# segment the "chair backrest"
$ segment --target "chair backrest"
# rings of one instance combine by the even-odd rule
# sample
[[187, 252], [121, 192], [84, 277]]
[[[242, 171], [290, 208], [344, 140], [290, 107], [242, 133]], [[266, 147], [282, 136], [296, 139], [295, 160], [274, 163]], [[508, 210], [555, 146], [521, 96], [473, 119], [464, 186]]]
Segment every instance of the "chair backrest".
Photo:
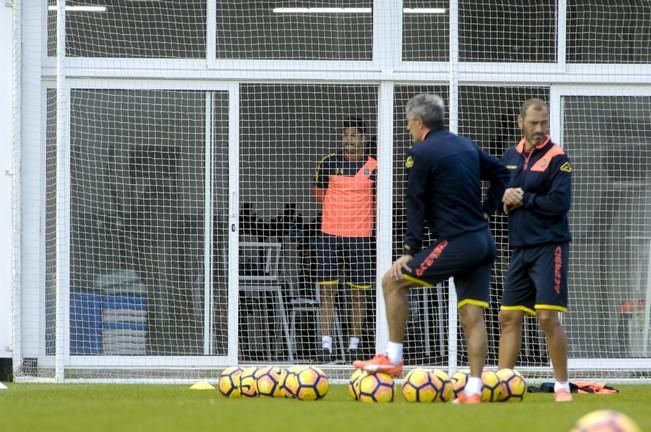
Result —
[[240, 261], [239, 280], [248, 282], [279, 281], [279, 263], [281, 251], [281, 243], [277, 242], [240, 242], [239, 247]]

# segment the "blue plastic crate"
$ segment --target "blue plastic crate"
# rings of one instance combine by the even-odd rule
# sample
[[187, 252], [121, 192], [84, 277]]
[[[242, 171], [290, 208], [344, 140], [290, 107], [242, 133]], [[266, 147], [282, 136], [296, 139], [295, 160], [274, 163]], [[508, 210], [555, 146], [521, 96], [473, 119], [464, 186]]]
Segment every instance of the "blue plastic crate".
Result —
[[94, 355], [101, 354], [102, 349], [101, 330], [101, 318], [102, 296], [95, 292], [72, 292], [70, 299], [70, 355]]
[[145, 297], [133, 295], [102, 295], [102, 310], [111, 309], [123, 309], [135, 311], [147, 311], [147, 301]]

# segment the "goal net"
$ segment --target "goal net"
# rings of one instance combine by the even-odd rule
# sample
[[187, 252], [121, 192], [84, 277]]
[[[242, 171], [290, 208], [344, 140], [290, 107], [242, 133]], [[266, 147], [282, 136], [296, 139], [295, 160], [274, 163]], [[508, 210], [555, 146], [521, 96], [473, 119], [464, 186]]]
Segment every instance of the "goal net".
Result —
[[[16, 12], [24, 24], [25, 61], [39, 63], [38, 78], [23, 79], [24, 84], [44, 88], [42, 95], [23, 98], [22, 124], [40, 134], [44, 145], [22, 142], [22, 206], [25, 210], [20, 260], [20, 303], [14, 305], [20, 350], [14, 355], [17, 379], [167, 381], [213, 378], [222, 367], [238, 364], [319, 364], [341, 379], [350, 375], [350, 362], [383, 349], [388, 337], [380, 279], [401, 251], [405, 229], [405, 155], [412, 143], [406, 128], [405, 103], [418, 93], [437, 93], [446, 103], [446, 125], [498, 158], [521, 138], [516, 119], [523, 101], [536, 96], [550, 103], [552, 139], [567, 151], [573, 163], [572, 243], [569, 275], [570, 311], [562, 317], [569, 341], [571, 377], [641, 380], [651, 374], [651, 229], [650, 64], [651, 10], [647, 2], [557, 1], [397, 0], [238, 1], [234, 0], [150, 1], [66, 0], [64, 21], [56, 0], [24, 5]], [[411, 289], [405, 346], [405, 365], [451, 369], [467, 367], [468, 359], [451, 285], [445, 280], [435, 287]], [[497, 257], [491, 280], [491, 304], [485, 315], [489, 338], [488, 367], [497, 367], [499, 332], [498, 312], [510, 258], [506, 217], [494, 215], [489, 223], [497, 244]], [[518, 367], [533, 377], [549, 379], [552, 375], [544, 337], [535, 318], [526, 318]], [[31, 31], [43, 36], [46, 44], [25, 36]], [[65, 47], [57, 47], [57, 34], [65, 34]]]

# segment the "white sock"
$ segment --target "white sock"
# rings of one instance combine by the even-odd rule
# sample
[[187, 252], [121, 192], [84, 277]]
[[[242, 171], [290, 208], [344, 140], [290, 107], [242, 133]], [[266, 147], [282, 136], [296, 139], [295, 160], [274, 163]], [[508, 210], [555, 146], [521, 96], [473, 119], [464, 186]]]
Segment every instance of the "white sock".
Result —
[[562, 382], [560, 381], [556, 381], [554, 385], [554, 391], [556, 392], [560, 390], [563, 390], [567, 392], [571, 392], [570, 391], [569, 381]]
[[403, 344], [401, 343], [393, 342], [389, 341], [387, 347], [387, 354], [390, 361], [394, 364], [398, 364], [402, 362], [403, 350]]
[[322, 336], [322, 345], [323, 349], [325, 349], [331, 352], [332, 352], [332, 337], [330, 336]]
[[351, 350], [357, 350], [359, 345], [360, 339], [356, 337], [350, 337], [349, 345], [348, 349]]
[[475, 394], [480, 394], [482, 389], [483, 384], [480, 377], [474, 377], [470, 376], [467, 382], [464, 391], [467, 397]]

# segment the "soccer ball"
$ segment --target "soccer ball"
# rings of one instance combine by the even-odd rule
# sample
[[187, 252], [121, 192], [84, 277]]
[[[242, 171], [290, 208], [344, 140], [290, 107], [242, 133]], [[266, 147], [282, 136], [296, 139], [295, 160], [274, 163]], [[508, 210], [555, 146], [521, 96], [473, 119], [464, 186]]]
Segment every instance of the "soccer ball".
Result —
[[392, 376], [386, 373], [380, 372], [375, 373], [369, 373], [359, 379], [359, 393], [358, 400], [364, 402], [393, 402], [395, 390], [394, 387], [394, 380]]
[[504, 389], [504, 384], [500, 380], [496, 373], [491, 371], [483, 371], [481, 378], [482, 382], [481, 399], [484, 402], [494, 402], [502, 400], [504, 397], [505, 390]]
[[296, 388], [298, 385], [298, 381], [296, 378], [297, 373], [305, 367], [303, 366], [291, 366], [287, 369], [285, 377], [281, 386], [281, 390], [285, 398], [295, 398]]
[[459, 397], [464, 390], [469, 377], [469, 373], [465, 371], [456, 371], [450, 378], [453, 393], [453, 397], [455, 398]]
[[329, 383], [326, 374], [320, 369], [314, 366], [306, 366], [295, 372], [288, 374], [285, 386], [297, 399], [302, 400], [309, 401], [321, 399], [327, 394], [329, 387]]
[[405, 377], [401, 389], [404, 399], [409, 402], [432, 402], [437, 398], [438, 390], [432, 381], [434, 375], [427, 370], [423, 369], [412, 369]]
[[434, 401], [438, 401], [445, 402], [452, 400], [454, 396], [453, 387], [449, 375], [445, 371], [438, 369], [434, 369], [430, 374], [430, 379], [434, 386], [437, 390], [436, 397]]
[[257, 397], [257, 392], [256, 378], [255, 376], [257, 369], [256, 367], [247, 367], [242, 370], [240, 377], [240, 390], [241, 396], [246, 397]]
[[237, 398], [241, 397], [240, 388], [240, 376], [242, 372], [242, 368], [235, 366], [224, 369], [221, 374], [218, 383], [218, 389], [223, 396], [230, 398]]
[[256, 391], [259, 396], [272, 397], [283, 397], [282, 385], [284, 384], [287, 372], [279, 367], [268, 366], [257, 370], [255, 374], [256, 382]]
[[585, 415], [578, 420], [570, 432], [641, 432], [640, 428], [631, 418], [620, 412], [612, 410], [598, 410]]
[[527, 391], [527, 386], [526, 382], [520, 373], [513, 369], [501, 369], [495, 373], [503, 384], [503, 389], [504, 391], [502, 401], [507, 401], [511, 402], [518, 401], [522, 401]]
[[358, 400], [359, 396], [359, 383], [360, 379], [369, 373], [361, 369], [356, 369], [351, 376], [348, 385], [348, 389], [349, 393], [354, 400]]

